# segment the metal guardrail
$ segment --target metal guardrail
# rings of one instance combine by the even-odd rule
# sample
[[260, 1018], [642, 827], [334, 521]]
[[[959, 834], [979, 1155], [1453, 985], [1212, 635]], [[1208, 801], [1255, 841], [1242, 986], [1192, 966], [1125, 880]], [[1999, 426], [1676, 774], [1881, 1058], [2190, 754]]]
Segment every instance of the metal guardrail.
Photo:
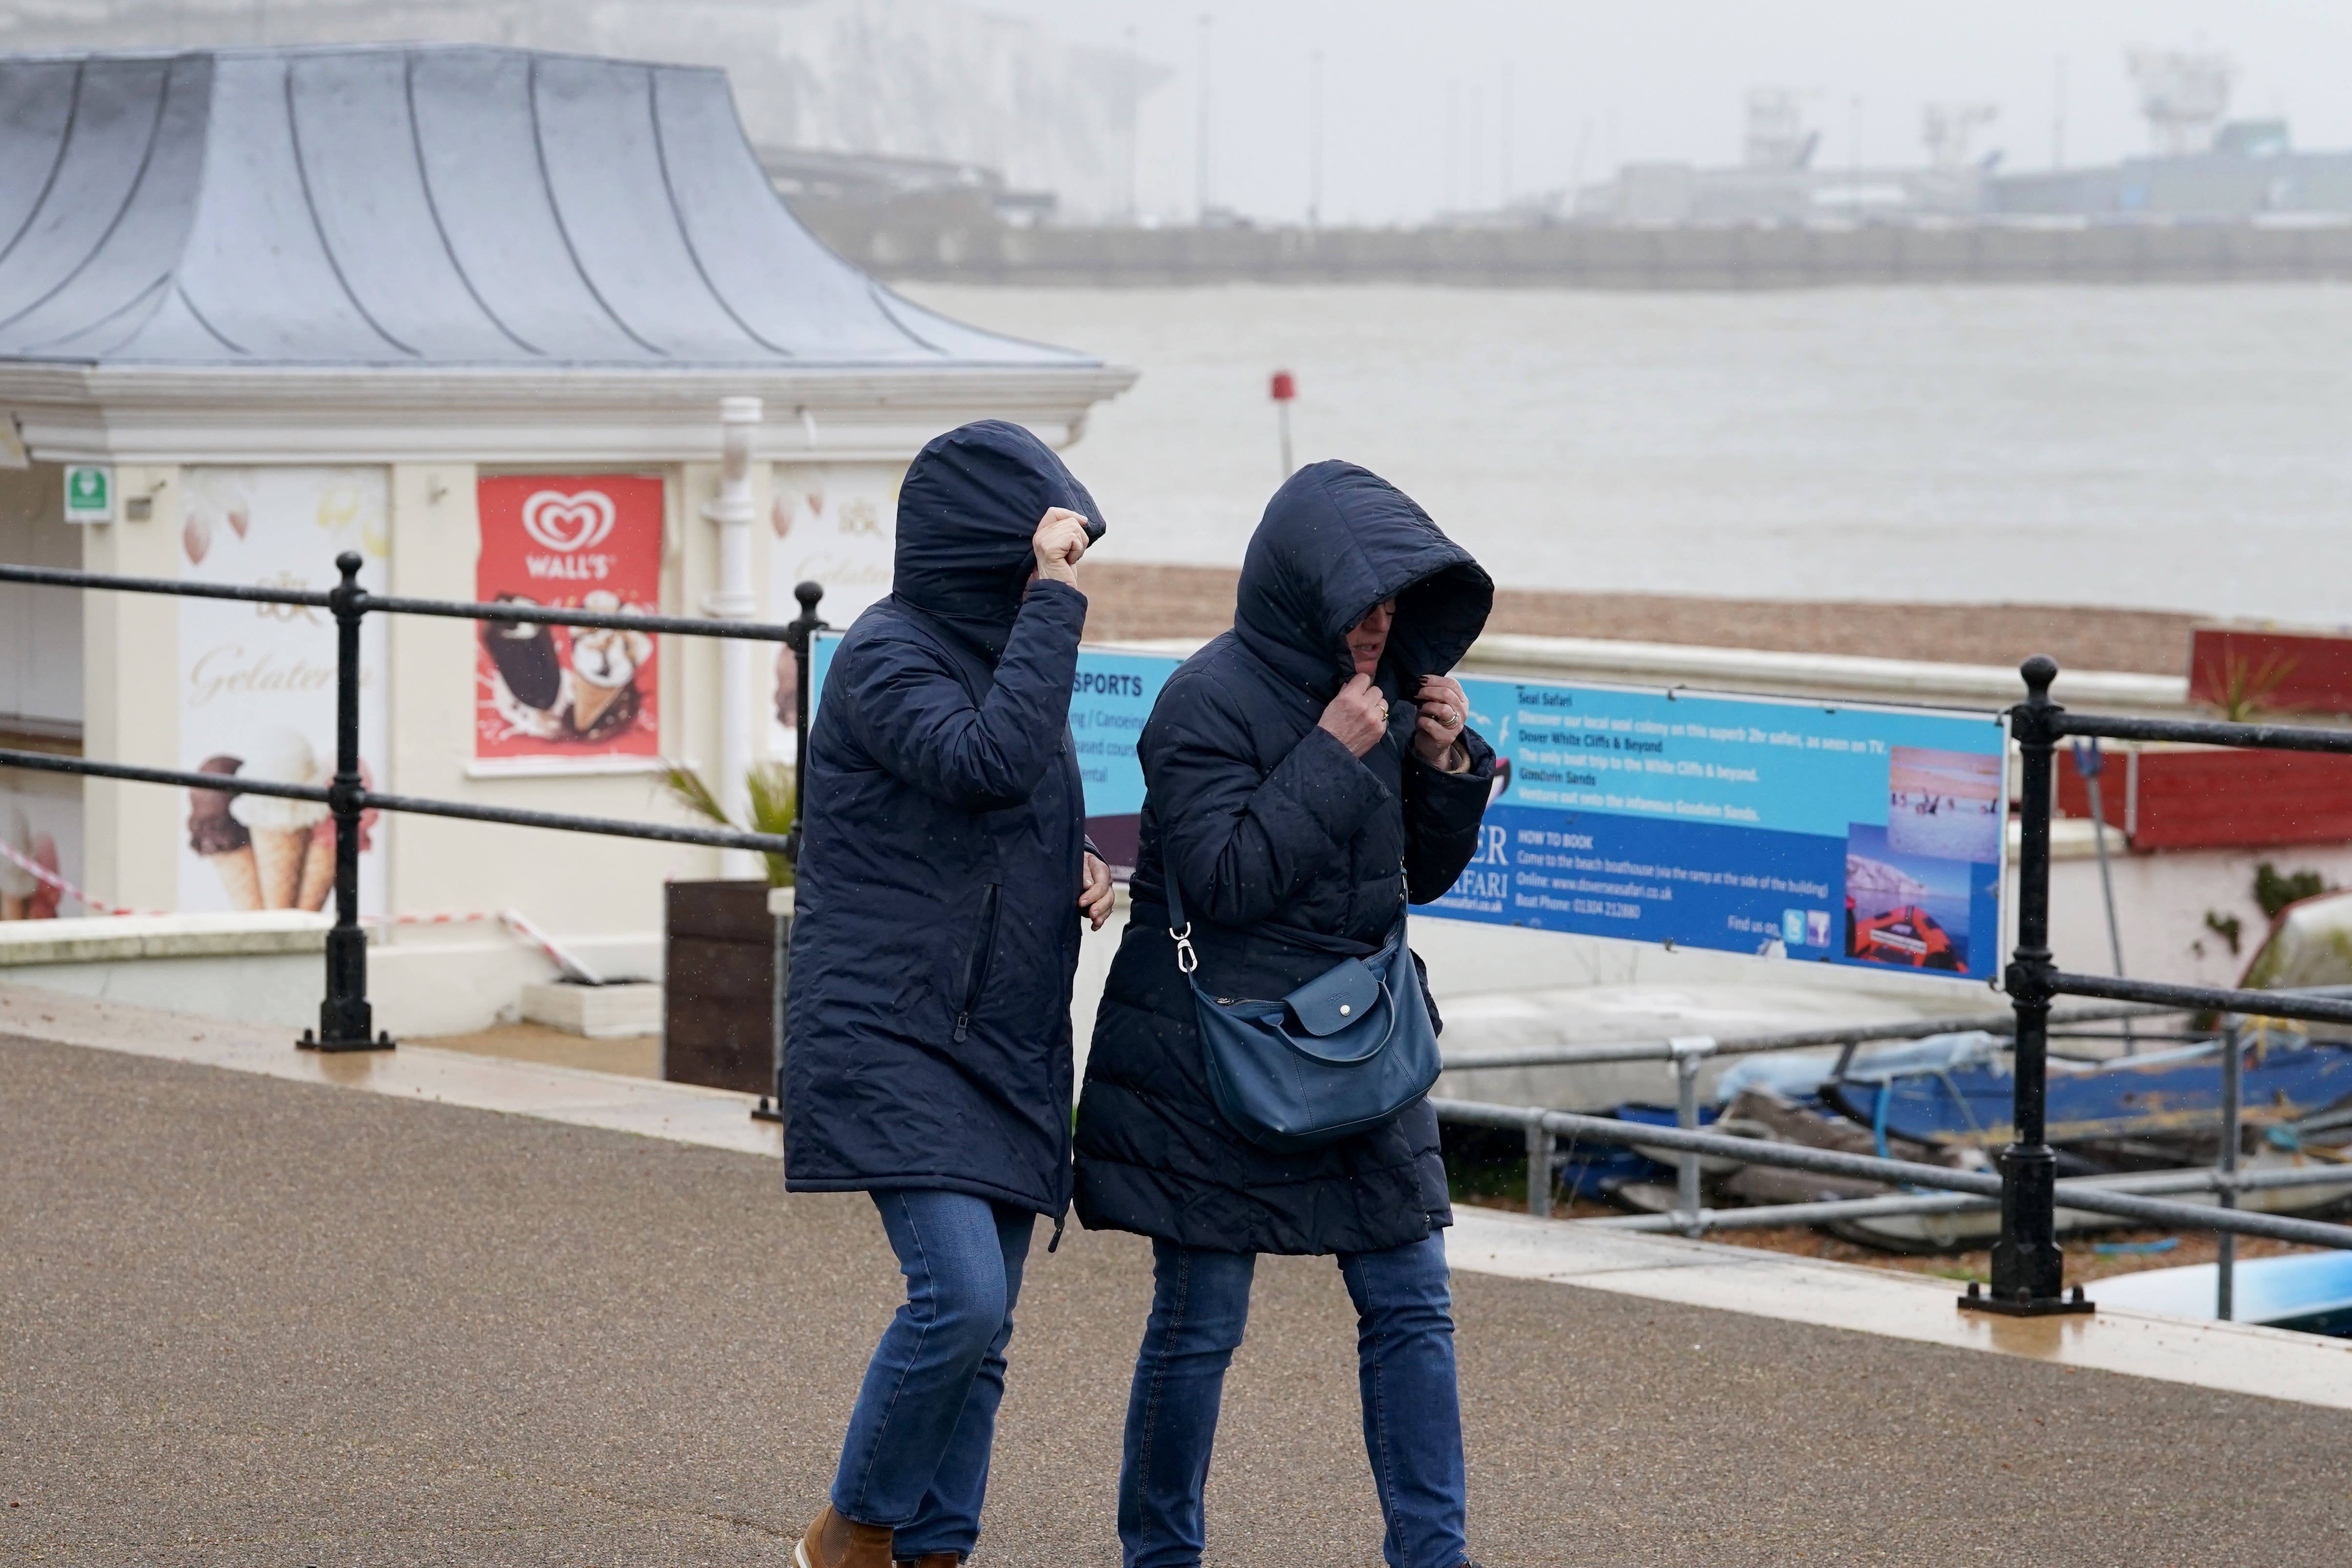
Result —
[[[2005, 1011], [1937, 1018], [1920, 1018], [1722, 1038], [1705, 1037], [1537, 1047], [1454, 1053], [1444, 1056], [1443, 1068], [1449, 1072], [1550, 1066], [1675, 1060], [1693, 1051], [1692, 1040], [1706, 1041], [1705, 1056], [1736, 1056], [1812, 1047], [1853, 1047], [1882, 1040], [1911, 1040], [1927, 1034], [1969, 1031], [2005, 1035], [2014, 1032], [2014, 1013]], [[2110, 1021], [2163, 1013], [2173, 1009], [2135, 1005], [2070, 1009], [2052, 1021], [2069, 1024]]]
[[[2164, 1190], [2210, 1190], [2221, 1194], [2217, 1208], [2174, 1203], [2122, 1190], [2122, 1180], [2059, 1182], [2045, 1128], [2051, 1024], [2184, 1011], [2313, 1022], [2352, 1023], [2352, 998], [2342, 986], [2293, 993], [2168, 984], [2075, 973], [2059, 968], [2049, 947], [2050, 827], [2054, 807], [2054, 747], [2070, 735], [2352, 755], [2352, 730], [2071, 713], [2049, 699], [2058, 665], [2038, 654], [2020, 666], [2027, 695], [2008, 715], [2021, 762], [2017, 942], [2002, 984], [2013, 1002], [2004, 1032], [2014, 1034], [2013, 1142], [1996, 1157], [1997, 1175], [1694, 1131], [1696, 1064], [1708, 1055], [1840, 1044], [1903, 1037], [1954, 1027], [1995, 1027], [1991, 1019], [1924, 1021], [1893, 1030], [1811, 1031], [1720, 1043], [1701, 1038], [1469, 1053], [1447, 1060], [1448, 1070], [1617, 1061], [1673, 1060], [1678, 1068], [1682, 1126], [1666, 1128], [1561, 1111], [1447, 1100], [1433, 1100], [1443, 1120], [1525, 1130], [1529, 1142], [1529, 1212], [1549, 1213], [1554, 1140], [1564, 1133], [1592, 1142], [1666, 1148], [1682, 1152], [1677, 1211], [1671, 1215], [1584, 1223], [1634, 1229], [1697, 1229], [1742, 1222], [1770, 1225], [1999, 1205], [2002, 1220], [1987, 1291], [1972, 1286], [1962, 1305], [2015, 1316], [2090, 1311], [2082, 1289], [2064, 1291], [2055, 1212], [2063, 1207], [2221, 1234], [2219, 1317], [2232, 1315], [2234, 1236], [2250, 1235], [2336, 1248], [2352, 1247], [2352, 1227], [2242, 1211], [2234, 1206], [2242, 1191], [2352, 1181], [2352, 1166], [2342, 1173], [2239, 1173], [2242, 1048], [2234, 1025], [2223, 1038], [2223, 1145], [2216, 1169], [2167, 1173]], [[1936, 1190], [1948, 1196], [1899, 1195], [1736, 1211], [1706, 1211], [1699, 1206], [1699, 1154]], [[2119, 1006], [2053, 1013], [2058, 996], [2093, 998]]]
[[[1673, 1128], [1660, 1127], [1579, 1113], [1434, 1099], [1432, 1103], [1443, 1120], [1499, 1127], [1517, 1126], [1547, 1135], [1622, 1145], [1645, 1145], [1822, 1173], [2004, 1200], [2007, 1191], [2006, 1175]], [[2317, 1247], [2352, 1248], [2352, 1227], [2263, 1214], [2223, 1211], [2131, 1194], [2116, 1189], [2067, 1183], [2063, 1206], [2168, 1226], [2220, 1229]], [[2336, 1182], [2352, 1183], [2351, 1168], [2335, 1177]]]
[[[806, 716], [809, 693], [808, 638], [824, 625], [815, 610], [824, 592], [817, 583], [802, 583], [794, 591], [801, 615], [784, 625], [372, 595], [356, 582], [362, 557], [347, 552], [336, 558], [339, 585], [329, 592], [272, 589], [0, 564], [0, 582], [180, 597], [212, 598], [326, 609], [336, 625], [337, 746], [333, 783], [327, 787], [146, 767], [0, 748], [0, 766], [238, 794], [248, 793], [326, 804], [336, 824], [335, 924], [327, 935], [325, 991], [318, 1030], [304, 1034], [302, 1047], [332, 1052], [391, 1048], [391, 1037], [374, 1028], [367, 990], [366, 940], [359, 917], [358, 859], [361, 815], [372, 810], [796, 856], [799, 842], [798, 821], [784, 836], [484, 805], [370, 790], [363, 785], [359, 759], [361, 627], [369, 614], [401, 614], [509, 624], [522, 622], [784, 643], [797, 654], [799, 712]], [[795, 778], [804, 772], [807, 732], [804, 716], [796, 734]]]
[[[1998, 1210], [1998, 1197], [1944, 1193], [1929, 1194], [1908, 1194], [1699, 1211], [1696, 1220], [1701, 1229], [1765, 1228], [1851, 1219], [1983, 1213]], [[2238, 1193], [2321, 1186], [2352, 1187], [2352, 1167], [2293, 1167], [2231, 1174], [2214, 1169], [2200, 1168], [2063, 1179], [2059, 1184], [2061, 1209], [2082, 1207], [2067, 1201], [2068, 1194], [2084, 1189], [2149, 1195], [2198, 1192]], [[1681, 1214], [1652, 1214], [1574, 1221], [1583, 1228], [1676, 1234], [1689, 1228]]]

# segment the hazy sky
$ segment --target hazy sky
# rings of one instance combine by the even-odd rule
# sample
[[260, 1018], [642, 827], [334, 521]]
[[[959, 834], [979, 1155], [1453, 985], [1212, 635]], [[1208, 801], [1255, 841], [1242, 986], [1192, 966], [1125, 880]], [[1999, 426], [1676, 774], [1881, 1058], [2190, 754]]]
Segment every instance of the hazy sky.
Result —
[[1421, 216], [1446, 201], [1448, 120], [1454, 125], [1451, 183], [1461, 205], [1493, 205], [1507, 179], [1517, 194], [1603, 177], [1620, 162], [1651, 159], [1737, 162], [1748, 89], [1767, 85], [1804, 89], [1824, 161], [1922, 162], [1921, 112], [1930, 100], [1990, 102], [2000, 115], [1975, 143], [2019, 169], [2052, 163], [2057, 75], [2064, 61], [2066, 163], [2105, 162], [2147, 148], [2124, 58], [2127, 48], [2211, 47], [2239, 64], [2232, 114], [2288, 116], [2301, 147], [2352, 147], [2352, 5], [2310, 0], [1981, 0], [1965, 5], [1914, 0], [972, 0], [979, 8], [1040, 20], [1073, 40], [1135, 48], [1177, 74], [1145, 102], [1136, 160], [1142, 208], [1172, 216], [1194, 205], [1201, 16], [1210, 15], [1211, 199], [1264, 217], [1297, 218], [1308, 202], [1311, 55], [1324, 54], [1323, 215], [1328, 222]]

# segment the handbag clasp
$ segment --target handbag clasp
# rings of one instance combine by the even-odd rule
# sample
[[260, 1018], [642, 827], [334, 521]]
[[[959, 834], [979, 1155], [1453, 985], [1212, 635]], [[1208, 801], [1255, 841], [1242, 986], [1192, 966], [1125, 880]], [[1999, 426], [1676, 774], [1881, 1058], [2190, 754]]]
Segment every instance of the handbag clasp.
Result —
[[1189, 921], [1180, 930], [1171, 928], [1169, 933], [1177, 945], [1177, 960], [1180, 973], [1189, 975], [1197, 971], [1198, 962], [1190, 937], [1191, 925]]

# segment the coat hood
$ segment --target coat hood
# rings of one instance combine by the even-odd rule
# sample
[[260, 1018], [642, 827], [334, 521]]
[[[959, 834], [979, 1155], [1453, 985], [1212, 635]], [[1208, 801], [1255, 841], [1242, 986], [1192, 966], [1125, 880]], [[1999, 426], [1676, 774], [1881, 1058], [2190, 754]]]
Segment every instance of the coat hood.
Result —
[[1058, 505], [1086, 516], [1089, 539], [1099, 539], [1105, 527], [1097, 504], [1053, 450], [1027, 428], [1002, 420], [982, 420], [950, 431], [929, 441], [910, 465], [898, 501], [893, 588], [895, 597], [956, 625], [996, 655], [1017, 616], [1033, 562], [1031, 541], [1045, 511]]
[[1356, 465], [1330, 459], [1301, 468], [1275, 493], [1248, 547], [1238, 583], [1235, 635], [1252, 652], [1322, 701], [1336, 694], [1353, 670], [1344, 637], [1375, 605], [1393, 597], [1398, 603], [1385, 659], [1409, 691], [1423, 675], [1447, 673], [1457, 664], [1484, 628], [1493, 600], [1493, 582], [1469, 553], [1446, 537], [1417, 504], [1385, 480]]

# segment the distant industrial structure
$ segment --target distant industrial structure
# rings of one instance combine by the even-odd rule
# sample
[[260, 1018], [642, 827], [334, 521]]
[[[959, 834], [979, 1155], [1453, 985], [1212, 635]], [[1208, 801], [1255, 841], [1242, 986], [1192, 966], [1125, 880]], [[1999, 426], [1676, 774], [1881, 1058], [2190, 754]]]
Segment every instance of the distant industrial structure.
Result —
[[1920, 133], [1927, 162], [1912, 167], [1837, 166], [1820, 158], [1821, 134], [1805, 124], [1801, 93], [1763, 88], [1748, 95], [1743, 163], [1728, 169], [1664, 162], [1628, 163], [1614, 178], [1521, 206], [1518, 221], [1649, 227], [1985, 222], [2168, 223], [2176, 222], [2352, 223], [2352, 153], [2297, 153], [2284, 120], [2226, 118], [2235, 66], [2218, 53], [2135, 50], [2127, 62], [2149, 130], [2150, 153], [2110, 165], [2015, 174], [2001, 172], [2000, 153], [1975, 154], [1974, 139], [1998, 114], [1989, 103], [1936, 102], [1924, 107]]

